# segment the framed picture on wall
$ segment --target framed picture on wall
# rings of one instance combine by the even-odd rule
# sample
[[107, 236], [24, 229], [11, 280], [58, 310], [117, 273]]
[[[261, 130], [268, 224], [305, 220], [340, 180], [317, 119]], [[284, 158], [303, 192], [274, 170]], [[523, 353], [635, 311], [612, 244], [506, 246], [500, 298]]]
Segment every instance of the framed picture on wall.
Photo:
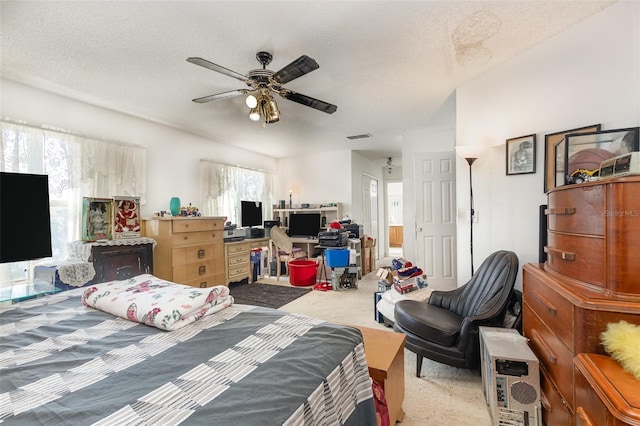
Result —
[[601, 124], [592, 125], [558, 132], [545, 135], [545, 145], [544, 178], [544, 191], [545, 193], [557, 186], [561, 186], [565, 184], [564, 173], [564, 144], [566, 135], [571, 134], [601, 131]]
[[536, 134], [530, 134], [532, 135], [523, 136], [506, 140], [506, 174], [511, 175], [535, 173], [536, 161]]

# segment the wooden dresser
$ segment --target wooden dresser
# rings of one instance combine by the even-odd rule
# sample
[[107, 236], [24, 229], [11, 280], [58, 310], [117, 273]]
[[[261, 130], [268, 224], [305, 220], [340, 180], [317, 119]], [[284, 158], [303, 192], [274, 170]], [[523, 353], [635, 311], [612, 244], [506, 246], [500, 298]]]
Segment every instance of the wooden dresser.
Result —
[[145, 236], [155, 239], [157, 243], [154, 253], [154, 275], [160, 278], [197, 287], [208, 287], [225, 284], [225, 259], [223, 239], [223, 229], [225, 217], [161, 217], [143, 220]]
[[226, 271], [225, 281], [227, 286], [232, 282], [237, 282], [246, 279], [251, 283], [253, 274], [251, 262], [251, 250], [254, 249], [268, 247], [269, 243], [269, 238], [252, 238], [239, 241], [224, 242], [225, 263]]
[[578, 355], [574, 360], [576, 372], [575, 394], [576, 400], [576, 424], [582, 426], [591, 426], [604, 425], [609, 426], [640, 425], [640, 382], [630, 373], [624, 370], [618, 363], [608, 356], [595, 354], [584, 353]]
[[623, 320], [640, 325], [640, 178], [633, 177], [558, 187], [548, 194], [546, 264], [526, 264], [523, 269], [523, 330], [540, 361], [542, 376], [543, 422], [548, 425], [576, 425], [576, 410], [574, 357], [581, 353], [605, 354], [604, 349], [600, 342], [600, 333], [605, 330], [608, 323]]
[[226, 271], [225, 282], [227, 286], [231, 282], [237, 282], [246, 278], [250, 281], [251, 274], [250, 259], [250, 244], [248, 240], [242, 240], [244, 241], [228, 242], [224, 243], [225, 263]]

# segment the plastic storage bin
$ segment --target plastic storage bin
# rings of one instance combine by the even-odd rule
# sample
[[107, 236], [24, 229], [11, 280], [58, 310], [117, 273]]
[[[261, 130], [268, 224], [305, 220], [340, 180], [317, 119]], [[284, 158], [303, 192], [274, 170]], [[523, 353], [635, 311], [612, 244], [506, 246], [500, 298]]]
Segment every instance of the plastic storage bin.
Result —
[[327, 265], [331, 268], [342, 267], [349, 267], [349, 257], [350, 253], [348, 248], [343, 248], [341, 249], [325, 249], [325, 256]]
[[288, 262], [289, 272], [289, 280], [291, 285], [298, 286], [310, 286], [316, 284], [317, 262], [313, 260], [292, 260]]

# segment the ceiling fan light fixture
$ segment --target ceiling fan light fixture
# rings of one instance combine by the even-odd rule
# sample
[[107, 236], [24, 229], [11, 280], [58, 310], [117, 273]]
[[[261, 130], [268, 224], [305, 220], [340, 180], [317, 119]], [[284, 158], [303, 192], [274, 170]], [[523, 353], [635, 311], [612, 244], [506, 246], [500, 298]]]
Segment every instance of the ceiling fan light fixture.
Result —
[[279, 110], [276, 102], [272, 97], [268, 97], [264, 105], [265, 122], [269, 123], [274, 123], [279, 121]]
[[256, 106], [250, 110], [249, 118], [253, 121], [257, 121], [260, 120], [260, 112], [256, 102]]
[[258, 101], [256, 97], [252, 94], [249, 94], [246, 99], [245, 102], [248, 107], [252, 109], [256, 108], [257, 104], [258, 106]]

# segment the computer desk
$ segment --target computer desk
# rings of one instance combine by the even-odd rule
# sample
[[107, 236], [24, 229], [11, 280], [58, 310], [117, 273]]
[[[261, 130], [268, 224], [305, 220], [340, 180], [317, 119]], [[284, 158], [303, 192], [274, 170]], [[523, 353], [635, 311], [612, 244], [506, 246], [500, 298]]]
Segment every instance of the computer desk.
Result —
[[319, 244], [319, 240], [317, 238], [297, 237], [291, 237], [292, 242], [295, 247], [299, 247], [303, 249], [307, 254], [308, 258], [312, 258], [316, 251], [315, 247]]

